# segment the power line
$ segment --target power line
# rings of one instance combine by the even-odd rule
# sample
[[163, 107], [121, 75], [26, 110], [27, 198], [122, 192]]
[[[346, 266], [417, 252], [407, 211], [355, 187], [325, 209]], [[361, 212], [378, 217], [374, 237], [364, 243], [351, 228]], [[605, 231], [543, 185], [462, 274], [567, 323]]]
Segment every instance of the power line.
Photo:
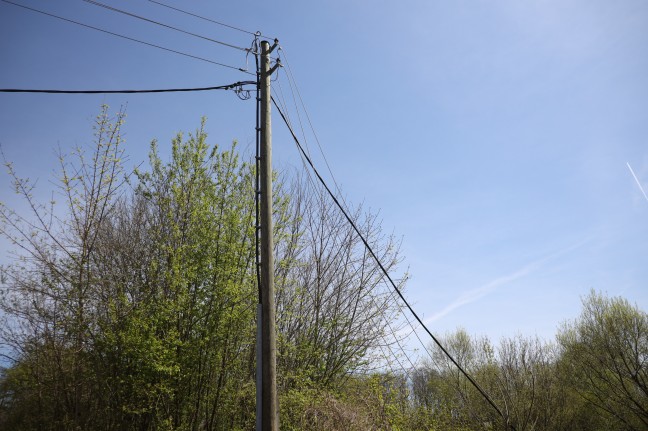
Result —
[[[342, 191], [339, 186], [334, 176], [323, 149], [320, 143], [303, 100], [300, 92], [285, 55], [285, 50], [279, 47], [284, 55], [288, 72], [287, 76], [294, 105], [302, 135], [306, 149], [306, 154], [312, 158], [306, 136], [295, 94], [297, 92], [301, 106], [305, 113], [312, 133], [315, 137], [320, 153], [323, 157], [334, 184], [339, 194], [342, 195]], [[289, 126], [293, 127], [288, 110], [288, 105], [284, 97], [281, 85], [281, 81], [277, 81], [279, 91], [273, 90], [279, 98], [278, 101], [283, 109], [287, 121]], [[408, 336], [413, 333], [418, 340], [425, 351], [432, 357], [430, 353], [426, 348], [425, 344], [419, 335], [407, 314], [403, 314], [403, 316], [412, 330]], [[306, 165], [306, 161], [303, 156], [301, 158], [310, 182], [315, 187], [310, 171]], [[392, 290], [389, 290], [390, 297], [397, 303], [398, 299]], [[341, 199], [345, 209], [349, 212], [349, 207], [342, 196]], [[401, 350], [404, 350], [396, 336], [397, 341]], [[407, 357], [413, 369], [415, 367], [411, 360]]]
[[[272, 97], [272, 101], [290, 132], [299, 150], [307, 161], [320, 182], [326, 190], [336, 205], [353, 228], [361, 240], [380, 268], [384, 275], [390, 283], [392, 287], [418, 322], [428, 334], [434, 342], [450, 360], [505, 421], [506, 419], [502, 411], [481, 387], [463, 368], [445, 348], [441, 342], [434, 336], [411, 306], [393, 280], [373, 250], [356, 225], [327, 185], [305, 152], [297, 137], [287, 121], [283, 113], [278, 105]], [[515, 429], [511, 424], [509, 426], [515, 431]]]
[[[279, 49], [283, 54], [284, 60], [287, 70], [287, 77], [293, 101], [298, 118], [300, 128], [306, 147], [306, 152], [310, 157], [310, 153], [306, 139], [306, 133], [305, 133], [294, 92], [296, 92], [312, 133], [315, 138], [317, 145], [325, 163], [328, 171], [340, 196], [342, 195], [342, 191], [338, 184], [327, 159], [311, 120], [307, 109], [304, 103], [295, 78], [292, 71], [284, 49], [280, 45]], [[414, 333], [424, 350], [429, 353], [425, 347], [426, 347], [417, 332], [416, 329], [406, 314], [402, 314]], [[280, 83], [279, 81], [279, 96], [281, 97], [287, 117], [287, 104], [283, 96]], [[343, 197], [341, 197], [342, 203], [348, 212], [348, 206]], [[396, 302], [397, 299], [392, 291], [389, 292]], [[310, 180], [310, 172], [307, 171], [309, 175]]]
[[150, 2], [182, 13], [222, 26], [245, 33], [255, 36], [262, 37], [265, 39], [273, 39], [264, 36], [259, 32], [253, 32], [230, 25], [196, 14], [174, 7], [155, 0], [149, 0]]
[[[278, 102], [283, 110], [289, 126], [292, 127], [292, 122], [289, 116], [286, 100], [285, 101], [280, 81], [278, 81], [278, 93], [273, 87], [273, 90], [279, 98]], [[288, 81], [290, 88], [293, 101], [298, 118], [301, 131], [303, 138], [306, 140], [306, 136], [296, 100], [292, 82], [289, 76]], [[394, 336], [394, 340], [405, 356], [413, 369], [417, 368], [416, 367], [401, 344], [396, 331], [392, 327], [389, 321], [386, 321], [387, 325]], [[302, 154], [300, 153], [301, 160], [306, 170], [307, 177], [313, 188], [316, 189], [311, 173], [306, 164], [307, 163]], [[321, 153], [325, 160], [329, 171], [338, 190], [341, 193], [340, 189], [336, 182], [325, 155], [318, 139], [317, 143]], [[407, 322], [425, 350], [425, 345], [419, 337], [407, 315], [403, 314]], [[393, 301], [397, 303], [398, 299], [395, 295], [392, 290], [388, 290], [390, 297]], [[396, 359], [405, 375], [409, 377], [409, 373], [396, 357]], [[309, 122], [312, 131], [317, 140], [317, 137], [309, 117]], [[300, 101], [305, 112], [307, 111], [300, 95]], [[310, 152], [306, 141], [306, 153], [310, 157]], [[348, 206], [344, 200], [342, 199], [346, 209], [348, 210]], [[294, 85], [296, 89], [296, 82], [295, 82]], [[292, 79], [294, 82], [294, 77]]]
[[228, 47], [240, 50], [245, 52], [249, 52], [249, 49], [241, 47], [204, 36], [191, 32], [166, 24], [129, 12], [92, 0], [81, 0], [87, 3], [100, 7], [138, 19], [158, 25], [175, 31], [212, 42]]
[[[391, 349], [390, 345], [386, 344], [385, 347], [387, 348], [395, 360], [401, 369], [406, 380], [411, 380], [411, 373], [407, 370], [398, 357], [398, 355]], [[388, 356], [385, 352], [382, 345], [378, 346], [384, 357], [388, 366], [391, 370], [394, 375], [397, 375], [393, 368], [391, 362], [387, 357]], [[414, 371], [416, 369], [413, 365], [411, 361], [409, 362], [414, 367], [410, 370]], [[405, 354], [404, 356], [409, 360], [409, 357]], [[387, 342], [383, 335], [383, 341]]]
[[[321, 145], [317, 134], [310, 118], [310, 116], [303, 100], [296, 80], [290, 66], [285, 50], [280, 46], [278, 49], [282, 52], [286, 66], [288, 82], [294, 98], [293, 84], [311, 130], [329, 173], [341, 198], [344, 205], [348, 210], [348, 207], [342, 196], [342, 191], [337, 182], [328, 161]], [[305, 135], [302, 126], [302, 134]], [[300, 119], [300, 127], [301, 125], [301, 117]], [[295, 106], [297, 105], [295, 100]]]
[[223, 67], [240, 71], [250, 75], [254, 75], [244, 69], [218, 62], [208, 59], [176, 50], [151, 43], [100, 28], [50, 13], [6, 0], [0, 0], [0, 1], [45, 15], [78, 25], [118, 37], [145, 45], [181, 55]]
[[[317, 145], [326, 165], [330, 175], [340, 196], [342, 196], [342, 191], [337, 182], [324, 152], [305, 105], [304, 103], [295, 78], [291, 70], [285, 51], [282, 47], [279, 47], [283, 55], [286, 65], [288, 82], [297, 114], [302, 135], [304, 139], [306, 141], [306, 136], [295, 97], [295, 92], [296, 92], [309, 124], [312, 133], [315, 138]], [[412, 331], [425, 351], [429, 354], [429, 352], [417, 332], [416, 329], [406, 314], [403, 314]], [[342, 202], [346, 210], [348, 211], [348, 206], [343, 197], [341, 197]], [[397, 299], [392, 291], [389, 292], [395, 302]], [[305, 141], [307, 152], [310, 156], [308, 145]], [[284, 99], [283, 102], [285, 108], [287, 105]], [[283, 99], [283, 92], [280, 92], [280, 95]], [[303, 157], [301, 162], [305, 163]], [[279, 84], [280, 91], [281, 91], [281, 85]], [[310, 180], [310, 171], [308, 175]]]
[[160, 89], [140, 90], [54, 90], [32, 89], [0, 89], [0, 92], [9, 93], [37, 93], [60, 94], [122, 94], [145, 93], [156, 93], [179, 92], [193, 92], [217, 90], [228, 90], [235, 89], [235, 91], [239, 91], [243, 85], [255, 85], [256, 81], [241, 81], [234, 83], [225, 85], [209, 87], [185, 88]]
[[[299, 122], [300, 130], [301, 128], [302, 137], [306, 140], [306, 136], [296, 100], [291, 79], [294, 83], [294, 87], [298, 91], [296, 82], [294, 82], [294, 77], [289, 76], [288, 81], [290, 88], [293, 101]], [[273, 92], [275, 92], [279, 98], [278, 102], [284, 110], [288, 123], [292, 128], [292, 122], [289, 116], [286, 100], [285, 101], [280, 81], [277, 82], [279, 89], [278, 93], [273, 87]], [[413, 369], [417, 368], [416, 367], [401, 344], [401, 339], [398, 338], [397, 331], [394, 330], [388, 320], [387, 325], [394, 336], [394, 340], [405, 356]], [[324, 158], [329, 171], [339, 193], [341, 194], [341, 190], [334, 177], [325, 156], [309, 117], [308, 119], [311, 129], [315, 136], [320, 152]], [[407, 315], [403, 314], [412, 331], [421, 344], [424, 350], [429, 353], [425, 348], [425, 345], [419, 336]], [[308, 180], [314, 188], [316, 188], [311, 173], [306, 164], [306, 161], [300, 152], [301, 159], [306, 171]], [[400, 362], [397, 357], [396, 359], [405, 375], [409, 378], [410, 374]], [[388, 290], [389, 294], [394, 302], [398, 302], [398, 299], [392, 290]], [[305, 106], [300, 95], [300, 99], [302, 107], [308, 116]], [[310, 153], [307, 142], [305, 142], [306, 150], [306, 154], [310, 155]], [[348, 211], [348, 206], [342, 197], [345, 207]], [[390, 351], [394, 354], [389, 346]]]

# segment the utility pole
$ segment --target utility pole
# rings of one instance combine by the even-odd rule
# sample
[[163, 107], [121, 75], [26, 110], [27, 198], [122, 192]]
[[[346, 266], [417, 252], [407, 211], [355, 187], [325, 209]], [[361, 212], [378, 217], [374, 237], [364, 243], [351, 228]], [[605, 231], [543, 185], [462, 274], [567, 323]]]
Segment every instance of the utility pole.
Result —
[[279, 431], [278, 402], [276, 382], [276, 344], [274, 282], [273, 277], [274, 273], [272, 206], [272, 166], [271, 137], [271, 76], [278, 66], [279, 62], [270, 68], [270, 55], [277, 46], [279, 41], [275, 40], [272, 46], [266, 41], [261, 41], [260, 88], [260, 110], [261, 118], [260, 129], [261, 144], [260, 159], [261, 225], [261, 351], [261, 358], [262, 362], [261, 371], [262, 382], [261, 397], [261, 430], [266, 431]]

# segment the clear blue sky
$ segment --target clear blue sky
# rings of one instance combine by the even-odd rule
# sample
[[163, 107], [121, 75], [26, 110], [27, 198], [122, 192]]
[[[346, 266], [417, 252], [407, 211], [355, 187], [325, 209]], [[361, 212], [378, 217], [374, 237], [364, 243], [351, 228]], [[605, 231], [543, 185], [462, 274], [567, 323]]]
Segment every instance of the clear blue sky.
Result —
[[[168, 3], [226, 23], [279, 38], [332, 169], [348, 200], [380, 211], [384, 228], [403, 238], [403, 250], [411, 276], [406, 293], [435, 332], [442, 334], [458, 327], [494, 338], [519, 333], [551, 338], [560, 322], [578, 315], [581, 297], [593, 289], [622, 296], [648, 310], [648, 199], [641, 189], [648, 191], [648, 3], [644, 1], [553, 0], [541, 1], [327, 1], [223, 2], [166, 0]], [[127, 104], [126, 147], [133, 163], [145, 160], [150, 140], [158, 137], [163, 148], [178, 130], [193, 131], [206, 114], [212, 142], [225, 145], [237, 138], [242, 149], [252, 151], [254, 136], [254, 105], [225, 92], [177, 95], [72, 96], [0, 94], [0, 143], [20, 172], [38, 180], [44, 197], [49, 195], [51, 174], [56, 167], [53, 147], [66, 149], [90, 141], [91, 120], [103, 102], [115, 108]], [[0, 3], [0, 88], [115, 89], [212, 86], [250, 78], [240, 72], [175, 55]], [[24, 4], [99, 27], [239, 67], [245, 66], [245, 53], [179, 34], [75, 0], [62, 1], [14, 0]], [[128, 1], [104, 0], [108, 4], [236, 45], [250, 46], [250, 35], [187, 17], [144, 0]], [[274, 158], [279, 167], [299, 165], [299, 158], [278, 116], [274, 120]], [[0, 177], [0, 199], [12, 203], [8, 177]], [[291, 96], [284, 70], [274, 86]], [[316, 164], [326, 171], [321, 157], [315, 157]]]

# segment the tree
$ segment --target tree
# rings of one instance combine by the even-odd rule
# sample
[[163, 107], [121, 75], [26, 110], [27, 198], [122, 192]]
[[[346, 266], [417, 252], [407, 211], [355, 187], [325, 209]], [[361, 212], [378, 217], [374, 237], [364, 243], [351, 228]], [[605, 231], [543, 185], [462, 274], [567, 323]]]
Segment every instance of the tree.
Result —
[[[384, 277], [379, 266], [366, 249], [360, 238], [339, 210], [332, 204], [324, 189], [307, 182], [302, 176], [294, 181], [290, 194], [290, 238], [279, 242], [278, 253], [280, 263], [277, 268], [277, 317], [280, 335], [279, 366], [285, 377], [296, 378], [303, 384], [308, 382], [328, 386], [338, 381], [341, 376], [361, 368], [369, 353], [390, 336], [387, 330], [400, 308], [389, 293], [391, 288], [383, 289]], [[350, 216], [379, 257], [387, 271], [395, 269], [400, 261], [399, 245], [393, 235], [385, 235], [376, 216], [359, 207], [349, 210]]]
[[[437, 345], [433, 344], [429, 348], [431, 355], [431, 360], [424, 363], [423, 368], [430, 379], [427, 385], [427, 397], [434, 399], [432, 403], [438, 419], [444, 427], [467, 429], [478, 429], [486, 424], [494, 424], [502, 421], [499, 417], [460, 371]], [[455, 333], [451, 333], [441, 338], [441, 342], [461, 367], [478, 380], [488, 391], [488, 387], [484, 385], [484, 378], [492, 381], [491, 377], [496, 369], [494, 351], [487, 337], [478, 338], [472, 337], [463, 329], [459, 329]], [[418, 385], [425, 387], [422, 382]]]
[[66, 218], [35, 203], [28, 182], [19, 179], [9, 165], [19, 193], [30, 203], [36, 222], [3, 207], [3, 232], [28, 254], [13, 270], [2, 303], [4, 311], [13, 319], [2, 338], [14, 348], [14, 363], [2, 383], [10, 384], [10, 412], [19, 412], [29, 405], [38, 406], [37, 414], [21, 418], [23, 428], [81, 429], [170, 428], [179, 429], [222, 428], [249, 421], [251, 408], [242, 408], [241, 401], [250, 398], [240, 381], [253, 382], [253, 307], [255, 296], [253, 254], [253, 168], [239, 161], [235, 151], [210, 150], [202, 127], [185, 142], [180, 134], [172, 143], [172, 159], [167, 165], [160, 160], [154, 143], [151, 152], [151, 172], [138, 172], [136, 188], [130, 193], [119, 194], [122, 177], [119, 129], [123, 113], [112, 124], [105, 107], [97, 120], [95, 150], [91, 157], [77, 150], [77, 166], [61, 156], [61, 191], [68, 204]]
[[503, 410], [507, 422], [515, 427], [517, 431], [532, 430], [547, 430], [574, 429], [565, 422], [566, 396], [566, 387], [561, 381], [558, 371], [558, 353], [555, 345], [543, 341], [536, 337], [525, 338], [519, 335], [511, 338], [503, 338], [497, 351], [497, 359], [498, 367], [495, 384], [491, 386], [492, 394]]
[[583, 301], [583, 310], [579, 318], [572, 322], [566, 323], [558, 335], [558, 339], [561, 346], [564, 364], [572, 385], [579, 395], [601, 415], [611, 421], [617, 429], [640, 430], [648, 428], [648, 315], [643, 311], [629, 304], [627, 300], [617, 297], [609, 298], [592, 291]]
[[[156, 142], [152, 142], [148, 168], [125, 175], [120, 134], [123, 112], [111, 119], [105, 106], [97, 119], [93, 150], [78, 149], [72, 159], [61, 154], [60, 194], [67, 206], [61, 211], [39, 205], [32, 196], [31, 183], [20, 179], [9, 164], [17, 191], [31, 207], [31, 216], [1, 207], [2, 233], [14, 242], [23, 253], [7, 275], [0, 304], [9, 322], [2, 329], [2, 342], [11, 347], [11, 363], [0, 378], [0, 426], [21, 429], [155, 429], [201, 430], [249, 428], [254, 421], [256, 268], [254, 254], [254, 165], [241, 161], [234, 145], [226, 151], [208, 144], [204, 124], [192, 135], [173, 138], [170, 161], [161, 160]], [[276, 182], [274, 205], [280, 372], [282, 395], [309, 396], [310, 384], [333, 388], [365, 364], [397, 308], [378, 287], [383, 277], [344, 218], [327, 204], [321, 189], [306, 189], [305, 181], [284, 179]], [[375, 216], [358, 208], [351, 215], [390, 269], [398, 263], [398, 246], [391, 236], [384, 236]]]
[[472, 337], [462, 330], [445, 336], [442, 342], [457, 361], [472, 377], [489, 396], [502, 412], [502, 418], [479, 392], [436, 345], [431, 346], [433, 361], [428, 363], [417, 373], [414, 387], [416, 400], [421, 400], [442, 422], [451, 426], [464, 426], [470, 429], [480, 429], [486, 424], [497, 427], [500, 423], [508, 429], [525, 430], [568, 430], [573, 428], [568, 416], [566, 400], [568, 396], [566, 385], [561, 382], [558, 364], [559, 359], [556, 346], [542, 341], [536, 337], [525, 338], [521, 336], [503, 338], [498, 346], [494, 347], [488, 339]]
[[75, 426], [86, 428], [102, 414], [94, 394], [100, 392], [100, 383], [92, 372], [89, 358], [92, 354], [97, 279], [92, 269], [100, 228], [111, 212], [120, 192], [123, 169], [120, 130], [125, 115], [121, 111], [112, 119], [105, 105], [94, 122], [95, 146], [89, 155], [83, 148], [76, 148], [71, 161], [59, 151], [61, 174], [59, 181], [59, 194], [65, 202], [68, 217], [60, 219], [53, 198], [49, 206], [38, 204], [33, 195], [34, 185], [29, 180], [18, 177], [11, 163], [6, 164], [16, 192], [27, 204], [29, 214], [20, 214], [4, 205], [0, 206], [0, 233], [10, 240], [22, 253], [17, 263], [9, 272], [0, 304], [4, 314], [12, 319], [2, 327], [2, 341], [17, 365], [8, 375], [15, 384], [10, 404], [20, 400], [38, 409], [24, 417], [29, 425], [44, 429]]

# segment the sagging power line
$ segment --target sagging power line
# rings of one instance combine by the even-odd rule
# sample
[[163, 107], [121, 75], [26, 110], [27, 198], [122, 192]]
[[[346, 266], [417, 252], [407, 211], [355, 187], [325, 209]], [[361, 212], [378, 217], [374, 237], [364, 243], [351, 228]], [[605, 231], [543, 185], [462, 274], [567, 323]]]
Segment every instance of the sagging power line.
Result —
[[[302, 146], [280, 107], [272, 97], [272, 102], [282, 118], [301, 154], [304, 157], [318, 179], [347, 221], [352, 227], [364, 245], [367, 250], [374, 259], [391, 286], [417, 321], [444, 354], [468, 380], [497, 413], [506, 421], [506, 417], [502, 411], [485, 391], [455, 359], [427, 327], [422, 320], [414, 310], [391, 277], [367, 240], [353, 221], [347, 212], [321, 176]], [[509, 424], [509, 427], [514, 431], [516, 431], [514, 427]]]
[[[287, 79], [292, 100], [297, 117], [299, 128], [304, 145], [306, 154], [310, 157], [312, 157], [308, 143], [306, 132], [300, 111], [300, 107], [304, 112], [305, 118], [329, 173], [345, 209], [349, 212], [349, 208], [342, 195], [342, 191], [337, 181], [321, 145], [307, 109], [301, 95], [298, 85], [289, 65], [285, 50], [279, 45], [278, 49], [282, 54], [284, 69], [287, 73], [285, 75]], [[398, 334], [401, 330], [394, 331], [389, 322], [386, 322], [389, 329], [394, 336], [394, 341], [411, 366], [411, 369], [416, 369], [416, 366], [401, 343], [402, 340], [408, 337], [413, 333], [425, 352], [434, 360], [419, 335], [416, 328], [405, 312], [402, 315], [409, 326], [411, 330], [408, 335], [400, 339]], [[273, 91], [276, 95], [275, 100], [281, 107], [288, 122], [291, 127], [295, 127], [289, 113], [288, 104], [282, 90], [281, 82], [278, 79], [277, 84], [278, 91]], [[312, 177], [311, 172], [304, 157], [300, 153], [300, 157], [306, 173], [309, 183], [315, 188], [317, 187]], [[390, 353], [399, 364], [403, 375], [410, 377], [410, 373], [398, 360], [391, 346], [387, 346]], [[398, 304], [399, 300], [393, 291], [388, 288], [388, 293], [393, 303]], [[383, 357], [389, 364], [389, 360], [381, 346], [380, 350], [383, 354]]]

